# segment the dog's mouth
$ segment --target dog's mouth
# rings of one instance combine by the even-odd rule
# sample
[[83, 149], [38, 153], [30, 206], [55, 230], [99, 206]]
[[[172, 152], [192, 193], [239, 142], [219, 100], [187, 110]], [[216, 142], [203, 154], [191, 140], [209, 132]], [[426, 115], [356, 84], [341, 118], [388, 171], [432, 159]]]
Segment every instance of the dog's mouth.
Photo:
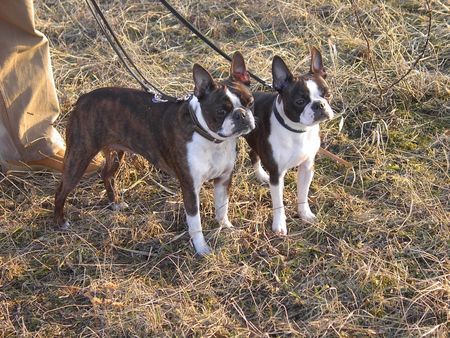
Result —
[[238, 137], [242, 135], [245, 135], [251, 132], [254, 128], [253, 128], [250, 126], [243, 126], [241, 127], [235, 128], [230, 134], [226, 134], [222, 132], [218, 132], [217, 134], [221, 137], [225, 138], [229, 138], [233, 137], [234, 138]]
[[242, 124], [240, 125], [235, 128], [235, 133], [237, 134], [244, 135], [250, 133], [254, 128], [255, 130], [255, 124], [254, 120], [251, 120], [247, 122], [249, 123]]
[[237, 123], [235, 122], [233, 126], [230, 131], [226, 130], [227, 131], [221, 130], [216, 133], [221, 137], [224, 138], [235, 138], [250, 133], [255, 127], [255, 123], [253, 119], [249, 119], [248, 121], [241, 121]]
[[333, 118], [329, 115], [325, 115], [317, 117], [314, 121], [315, 123], [319, 123], [327, 121], [332, 119]]
[[240, 136], [241, 135], [245, 135], [251, 132], [254, 128], [250, 127], [252, 126], [246, 126], [248, 127], [243, 127], [236, 131], [235, 130], [235, 134]]

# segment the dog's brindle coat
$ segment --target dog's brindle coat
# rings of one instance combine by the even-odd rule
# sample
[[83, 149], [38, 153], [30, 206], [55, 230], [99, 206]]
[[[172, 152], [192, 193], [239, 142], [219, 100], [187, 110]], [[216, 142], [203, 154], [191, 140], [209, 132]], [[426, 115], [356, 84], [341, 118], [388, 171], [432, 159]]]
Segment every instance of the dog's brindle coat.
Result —
[[[313, 174], [314, 158], [320, 147], [319, 123], [333, 117], [333, 112], [327, 100], [329, 96], [329, 90], [325, 81], [326, 73], [324, 69], [320, 52], [313, 47], [311, 51], [311, 65], [310, 72], [295, 78], [280, 57], [275, 56], [272, 64], [273, 86], [279, 93], [254, 93], [255, 103], [254, 115], [257, 122], [256, 128], [244, 137], [251, 148], [250, 157], [258, 178], [262, 181], [269, 184], [272, 198], [273, 212], [273, 221], [272, 228], [274, 232], [285, 235], [287, 232], [283, 200], [284, 175], [288, 169], [298, 166], [297, 188], [298, 192], [298, 213], [301, 218], [311, 222], [315, 220], [315, 215], [311, 212], [308, 201], [308, 193]], [[275, 108], [279, 113], [282, 123], [275, 116]], [[261, 162], [268, 173], [262, 169]]]
[[[206, 70], [194, 64], [195, 96], [188, 102], [153, 102], [153, 95], [140, 90], [121, 88], [100, 88], [80, 97], [70, 116], [66, 132], [66, 151], [63, 176], [55, 196], [54, 220], [57, 226], [66, 227], [70, 224], [64, 219], [63, 208], [67, 196], [80, 180], [89, 163], [98, 152], [103, 151], [105, 155], [105, 165], [101, 173], [112, 209], [121, 209], [125, 203], [118, 203], [118, 197], [114, 187], [114, 177], [126, 150], [141, 155], [154, 165], [177, 178], [180, 183], [190, 234], [198, 254], [208, 254], [210, 250], [203, 237], [200, 221], [199, 208], [199, 191], [202, 183], [208, 180], [214, 180], [216, 205], [216, 218], [222, 225], [231, 226], [227, 216], [228, 204], [228, 193], [236, 152], [236, 138], [254, 128], [254, 122], [251, 110], [253, 106], [253, 97], [240, 78], [247, 76], [242, 56], [238, 53], [234, 54], [230, 78], [221, 84], [215, 82]], [[221, 142], [215, 143], [196, 133], [190, 110], [196, 115], [203, 129]]]

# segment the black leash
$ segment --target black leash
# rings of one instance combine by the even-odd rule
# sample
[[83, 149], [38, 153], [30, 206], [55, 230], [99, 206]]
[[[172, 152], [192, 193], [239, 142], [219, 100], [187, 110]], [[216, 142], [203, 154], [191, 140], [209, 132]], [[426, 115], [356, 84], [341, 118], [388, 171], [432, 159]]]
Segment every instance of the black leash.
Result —
[[[211, 48], [227, 60], [231, 62], [232, 58], [225, 53], [210, 40], [205, 36], [195, 27], [188, 21], [173, 7], [165, 0], [159, 0], [176, 18], [192, 32], [199, 38], [204, 42]], [[248, 71], [249, 75], [261, 84], [267, 88], [272, 89], [272, 86], [266, 82], [256, 75]]]
[[100, 28], [107, 39], [110, 45], [113, 49], [129, 72], [145, 91], [155, 95], [154, 99], [157, 101], [165, 101], [176, 102], [184, 99], [178, 99], [166, 94], [160, 90], [154, 85], [147, 80], [134, 63], [131, 58], [123, 48], [108, 22], [99, 7], [95, 0], [86, 0], [86, 2]]
[[[166, 94], [160, 90], [154, 85], [147, 80], [122, 46], [95, 0], [85, 0], [90, 10], [110, 45], [118, 56], [121, 61], [129, 72], [145, 91], [146, 91], [155, 95], [156, 100], [176, 102], [185, 99], [179, 99]], [[224, 52], [205, 36], [189, 22], [174, 8], [165, 0], [159, 0], [176, 18], [192, 32], [210, 47], [227, 60], [231, 62], [233, 59]], [[272, 86], [256, 75], [248, 71], [249, 75], [261, 84], [267, 88], [272, 89]]]

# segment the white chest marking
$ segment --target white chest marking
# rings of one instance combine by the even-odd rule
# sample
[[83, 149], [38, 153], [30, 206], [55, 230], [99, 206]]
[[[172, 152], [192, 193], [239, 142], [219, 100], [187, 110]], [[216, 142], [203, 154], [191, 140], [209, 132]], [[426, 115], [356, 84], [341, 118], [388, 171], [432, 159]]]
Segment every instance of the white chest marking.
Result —
[[291, 168], [295, 167], [308, 160], [313, 160], [320, 147], [319, 125], [315, 125], [310, 127], [306, 127], [304, 133], [295, 133], [288, 130], [281, 125], [277, 120], [273, 112], [270, 119], [271, 127], [271, 131], [268, 140], [271, 146], [274, 159], [278, 165], [279, 173], [283, 172]]
[[194, 188], [199, 189], [202, 183], [209, 180], [223, 176], [225, 174], [229, 174], [233, 169], [236, 156], [236, 139], [228, 139], [221, 143], [217, 144], [207, 140], [195, 132], [191, 141], [187, 145], [187, 159], [191, 175], [194, 181]]

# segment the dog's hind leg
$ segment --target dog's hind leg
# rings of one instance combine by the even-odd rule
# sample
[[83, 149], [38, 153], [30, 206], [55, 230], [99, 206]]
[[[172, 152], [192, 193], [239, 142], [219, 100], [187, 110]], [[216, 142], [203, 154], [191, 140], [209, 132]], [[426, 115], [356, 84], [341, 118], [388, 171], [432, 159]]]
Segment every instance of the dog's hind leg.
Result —
[[92, 159], [94, 158], [97, 153], [86, 154], [84, 151], [75, 152], [67, 148], [64, 163], [64, 169], [61, 181], [57, 189], [55, 194], [54, 217], [54, 221], [56, 226], [62, 229], [67, 229], [70, 225], [68, 221], [64, 217], [64, 204], [69, 193], [73, 190], [80, 180]]
[[260, 182], [264, 184], [268, 184], [269, 182], [269, 176], [267, 172], [262, 168], [261, 161], [257, 153], [252, 149], [249, 154], [257, 178]]
[[124, 202], [119, 202], [118, 195], [115, 186], [115, 177], [124, 156], [124, 151], [120, 150], [116, 151], [108, 148], [103, 150], [105, 158], [105, 165], [101, 173], [102, 178], [104, 183], [108, 198], [109, 202], [111, 203], [110, 207], [113, 211], [126, 209], [129, 206]]

